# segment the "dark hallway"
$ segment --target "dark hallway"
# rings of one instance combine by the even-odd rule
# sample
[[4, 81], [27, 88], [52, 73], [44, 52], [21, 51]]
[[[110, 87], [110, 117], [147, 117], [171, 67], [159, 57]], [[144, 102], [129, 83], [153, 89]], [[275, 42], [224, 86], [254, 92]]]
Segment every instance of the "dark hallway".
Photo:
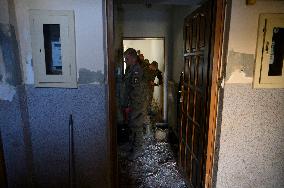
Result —
[[119, 170], [119, 187], [140, 188], [158, 187], [167, 188], [187, 188], [186, 184], [182, 174], [179, 171], [177, 164], [177, 157], [176, 155], [177, 145], [172, 145], [168, 142], [164, 140], [159, 140], [155, 139], [153, 133], [145, 134], [140, 145], [133, 152], [127, 151], [127, 143], [123, 143], [119, 144], [118, 162]]
[[[211, 18], [211, 10], [215, 10], [213, 3], [207, 3], [203, 5], [202, 1], [184, 3], [184, 1], [163, 1], [163, 3], [144, 3], [140, 1], [123, 1], [114, 7], [114, 28], [116, 52], [116, 87], [118, 136], [118, 168], [119, 174], [118, 181], [120, 187], [202, 187], [205, 182], [206, 156], [207, 142], [206, 131], [208, 131], [209, 106], [210, 100], [209, 96], [212, 65], [210, 54], [213, 50], [210, 44], [214, 22]], [[126, 71], [132, 65], [127, 63], [129, 57], [124, 53], [131, 48], [139, 58], [138, 63], [142, 67], [147, 63], [150, 69], [151, 61], [157, 61], [164, 80], [163, 84], [159, 85], [158, 79], [152, 81], [160, 92], [152, 98], [158, 100], [156, 112], [159, 118], [150, 117], [151, 125], [144, 123], [144, 133], [138, 145], [133, 152], [127, 138], [129, 137], [128, 133], [133, 131], [130, 125], [128, 127], [122, 109], [126, 109], [123, 100], [129, 94], [124, 91], [125, 79], [132, 75]], [[147, 91], [142, 92], [133, 92], [137, 98], [144, 98], [144, 95], [148, 95]], [[156, 127], [156, 123], [166, 123], [163, 131]], [[155, 45], [158, 41], [164, 41], [161, 46]], [[129, 93], [135, 90], [135, 86], [128, 89]], [[181, 80], [183, 80], [183, 88], [181, 88]], [[159, 138], [163, 133], [165, 138]], [[156, 102], [151, 99], [149, 103]], [[144, 72], [148, 71], [147, 67]]]

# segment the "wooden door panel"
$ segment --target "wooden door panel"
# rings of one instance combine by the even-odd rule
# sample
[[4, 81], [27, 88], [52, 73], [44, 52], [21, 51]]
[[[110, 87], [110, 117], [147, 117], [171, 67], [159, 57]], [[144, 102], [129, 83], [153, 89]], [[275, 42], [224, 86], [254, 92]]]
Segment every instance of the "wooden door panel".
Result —
[[200, 33], [199, 45], [200, 49], [204, 48], [205, 46], [205, 36], [206, 34], [205, 32], [206, 28], [205, 30], [206, 26], [206, 18], [205, 16], [201, 16], [200, 19], [199, 31]]
[[186, 18], [184, 24], [184, 50], [185, 55], [184, 60], [184, 72], [181, 78], [181, 100], [179, 121], [179, 163], [181, 168], [185, 174], [191, 187], [211, 187], [212, 175], [211, 170], [213, 166], [214, 140], [215, 135], [217, 94], [217, 81], [220, 75], [222, 40], [222, 34], [223, 30], [222, 25], [224, 21], [223, 17], [225, 10], [225, 0], [218, 0], [216, 1], [209, 1]]
[[189, 37], [191, 33], [191, 30], [192, 28], [188, 26], [185, 26], [184, 31], [185, 29], [184, 34], [185, 36], [184, 37], [186, 41], [185, 42], [185, 46], [186, 44], [185, 49], [189, 49], [190, 48]]
[[185, 50], [184, 67], [184, 74], [183, 83], [181, 112], [180, 133], [180, 149], [179, 153], [180, 159], [180, 165], [187, 177], [189, 184], [194, 187], [200, 187], [204, 184], [205, 166], [204, 168], [205, 160], [205, 145], [206, 141], [205, 137], [207, 128], [205, 119], [207, 118], [208, 104], [208, 96], [209, 86], [207, 80], [210, 75], [209, 70], [210, 63], [208, 60], [210, 44], [210, 32], [211, 28], [210, 25], [206, 25], [206, 20], [210, 20], [210, 6], [207, 5], [199, 9], [185, 19], [184, 34], [184, 39], [185, 43], [184, 46]]

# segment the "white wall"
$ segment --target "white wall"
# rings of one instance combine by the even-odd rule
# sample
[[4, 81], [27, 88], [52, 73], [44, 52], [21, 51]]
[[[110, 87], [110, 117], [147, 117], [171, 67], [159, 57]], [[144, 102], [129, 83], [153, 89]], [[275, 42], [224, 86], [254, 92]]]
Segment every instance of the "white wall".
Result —
[[166, 37], [166, 40], [168, 40], [170, 23], [169, 21], [170, 19], [170, 12], [171, 8], [170, 6], [154, 5], [150, 8], [146, 8], [145, 5], [123, 5], [123, 12], [124, 16], [123, 23], [123, 31], [124, 37]]
[[137, 50], [140, 50], [141, 52], [144, 56], [144, 58], [149, 60], [151, 64], [152, 61], [157, 61], [159, 66], [158, 68], [162, 71], [163, 71], [164, 67], [164, 40], [162, 39], [147, 39], [131, 40], [125, 39], [127, 40], [123, 40], [124, 49], [131, 48], [133, 48]]
[[168, 70], [168, 66], [170, 57], [171, 53], [169, 54], [171, 37], [170, 33], [171, 21], [170, 23], [171, 10], [171, 6], [163, 5], [154, 5], [150, 8], [146, 8], [145, 5], [123, 5], [123, 20], [121, 24], [123, 24], [123, 37], [165, 37], [165, 63], [164, 86], [164, 112], [163, 116], [164, 120], [167, 120], [167, 109], [166, 111], [167, 103], [167, 90]]
[[[253, 54], [255, 58], [257, 38], [258, 26], [259, 13], [283, 13], [284, 7], [284, 1], [257, 1], [255, 5], [249, 5], [251, 6], [246, 5], [244, 1], [237, 0], [233, 0], [231, 17], [231, 21], [229, 39], [229, 47], [228, 51], [239, 52], [237, 53]], [[248, 76], [239, 70], [236, 70], [231, 76], [228, 81], [230, 83], [252, 83], [252, 76]]]
[[[84, 84], [77, 89], [35, 88], [31, 85], [24, 85], [16, 83], [17, 87], [7, 87], [5, 91], [0, 83], [0, 125], [7, 165], [7, 172], [9, 187], [31, 187], [31, 176], [35, 187], [68, 187], [68, 117], [72, 113], [74, 120], [74, 125], [79, 124], [74, 130], [75, 154], [76, 182], [79, 187], [89, 187], [95, 184], [99, 187], [107, 186], [107, 172], [108, 166], [106, 132], [106, 91], [104, 83], [100, 84]], [[38, 62], [32, 62], [32, 52], [29, 19], [29, 9], [58, 10], [74, 10], [75, 16], [75, 25], [77, 72], [83, 68], [93, 71], [104, 71], [105, 64], [104, 31], [104, 0], [0, 0], [0, 20], [5, 20], [13, 26], [7, 31], [14, 31], [14, 26], [17, 33], [17, 40], [13, 35], [5, 38], [8, 48], [4, 51], [10, 59], [5, 63], [14, 66], [19, 65], [17, 60], [18, 54], [16, 49], [19, 45], [20, 60], [22, 68], [24, 84], [34, 84], [34, 75], [33, 64]], [[12, 71], [11, 77], [21, 77], [20, 71]], [[2, 64], [2, 51], [0, 52], [0, 64]], [[1, 95], [4, 90], [5, 96], [4, 101]], [[14, 10], [16, 14], [14, 20]], [[13, 1], [15, 6], [13, 9]]]
[[9, 23], [9, 15], [8, 6], [8, 2], [5, 0], [1, 0], [0, 3], [0, 23], [6, 24]]
[[29, 20], [29, 9], [61, 10], [74, 10], [75, 14], [75, 27], [76, 49], [76, 56], [77, 72], [79, 72], [80, 68], [85, 68], [92, 71], [100, 71], [104, 72], [104, 63], [105, 59], [104, 48], [104, 40], [103, 5], [104, 1], [98, 0], [47, 0], [15, 0], [15, 5], [18, 28], [18, 34], [20, 41], [20, 48], [21, 58], [24, 75], [24, 82], [27, 84], [34, 84], [34, 76], [32, 63], [37, 63], [32, 61], [32, 55]]
[[[216, 149], [219, 153], [217, 180], [216, 187], [220, 188], [225, 187], [239, 188], [248, 187], [284, 187], [284, 163], [283, 159], [284, 153], [284, 112], [284, 89], [252, 89], [252, 83], [253, 69], [254, 65], [258, 25], [259, 13], [284, 13], [284, 1], [256, 1], [256, 5], [247, 6], [244, 1], [236, 0], [232, 0], [232, 12], [230, 26], [227, 68], [227, 76], [224, 89], [224, 93], [221, 128], [220, 147]], [[237, 64], [246, 65], [242, 68], [250, 67], [243, 72]]]
[[284, 3], [280, 1], [257, 1], [255, 5], [247, 6], [244, 1], [233, 0], [233, 7], [231, 17], [230, 35], [229, 36], [230, 40], [229, 45], [229, 49], [232, 50], [243, 53], [254, 54], [256, 49], [257, 34], [258, 28], [258, 21], [260, 13], [283, 13], [284, 7]]

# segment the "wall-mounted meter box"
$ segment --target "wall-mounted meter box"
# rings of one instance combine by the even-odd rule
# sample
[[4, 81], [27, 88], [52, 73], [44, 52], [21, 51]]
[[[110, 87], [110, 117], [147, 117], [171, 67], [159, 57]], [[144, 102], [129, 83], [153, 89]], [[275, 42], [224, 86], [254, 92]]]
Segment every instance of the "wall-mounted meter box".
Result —
[[258, 39], [257, 43], [256, 60], [254, 76], [254, 88], [284, 88], [284, 65], [283, 67], [284, 60], [284, 14], [261, 14], [259, 20]]
[[33, 61], [35, 76], [35, 83], [36, 87], [53, 87], [76, 88], [77, 86], [76, 66], [75, 43], [74, 20], [74, 11], [48, 10], [30, 10], [30, 23], [31, 29], [32, 49]]

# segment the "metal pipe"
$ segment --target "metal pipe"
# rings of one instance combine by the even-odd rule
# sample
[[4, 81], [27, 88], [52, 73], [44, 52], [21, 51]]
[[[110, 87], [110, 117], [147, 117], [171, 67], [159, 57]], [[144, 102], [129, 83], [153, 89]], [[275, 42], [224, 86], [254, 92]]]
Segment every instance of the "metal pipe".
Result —
[[72, 114], [70, 114], [69, 121], [69, 182], [70, 186], [68, 187], [73, 188], [75, 187], [74, 168], [74, 151], [73, 134], [73, 119]]
[[4, 188], [8, 187], [7, 184], [7, 179], [6, 168], [4, 156], [3, 147], [1, 133], [1, 128], [0, 130], [0, 187], [4, 187]]

